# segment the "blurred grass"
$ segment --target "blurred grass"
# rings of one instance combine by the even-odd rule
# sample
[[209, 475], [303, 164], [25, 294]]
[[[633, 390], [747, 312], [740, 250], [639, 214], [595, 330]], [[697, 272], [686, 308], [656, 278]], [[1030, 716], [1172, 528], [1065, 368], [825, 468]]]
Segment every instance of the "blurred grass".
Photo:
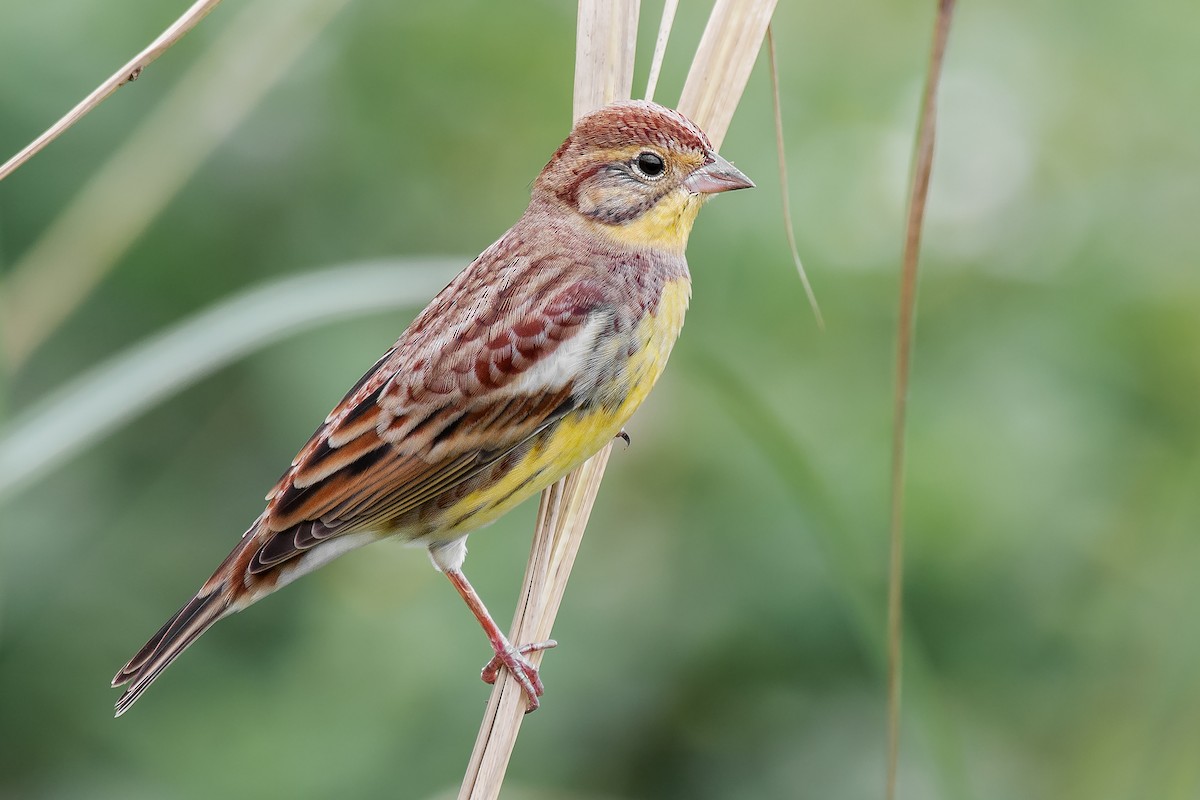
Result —
[[[244, 292], [147, 339], [77, 377], [0, 429], [0, 499], [24, 486], [173, 395], [219, 369], [271, 343], [330, 321], [394, 307], [420, 307], [449, 281], [463, 262], [461, 257], [344, 265], [276, 281]], [[81, 398], [86, 398], [87, 414], [77, 413]]]
[[[908, 627], [927, 679], [909, 684], [901, 797], [1192, 798], [1200, 796], [1195, 563], [1200, 563], [1200, 328], [1198, 107], [1192, 77], [1200, 9], [1179, 0], [1155, 7], [1022, 1], [963, 5], [950, 52], [928, 226], [910, 421]], [[666, 376], [631, 428], [633, 447], [615, 452], [546, 663], [547, 701], [525, 730], [510, 773], [513, 791], [564, 797], [875, 797], [883, 776], [883, 689], [864, 621], [882, 620], [892, 333], [905, 171], [933, 9], [883, 1], [870, 7], [783, 3], [776, 21], [797, 235], [830, 328], [816, 335], [779, 228], [768, 78], [760, 63], [723, 149], [762, 189], [715, 201], [700, 219], [689, 250], [696, 286], [688, 324]], [[385, 545], [351, 556], [212, 631], [128, 718], [113, 723], [107, 676], [198, 585], [260, 508], [261, 496], [327, 409], [396, 336], [410, 315], [388, 311], [297, 334], [203, 380], [3, 504], [0, 538], [0, 794], [24, 797], [431, 796], [457, 785], [487, 692], [475, 676], [487, 653], [473, 623], [419, 553]], [[569, 5], [541, 2], [508, 7], [453, 0], [434, 5], [351, 4], [167, 206], [93, 294], [18, 374], [1, 377], [10, 422], [88, 368], [254, 283], [352, 260], [482, 250], [521, 212], [529, 183], [568, 129], [574, 21]], [[0, 83], [0, 151], [12, 153], [169, 21], [173, 10], [140, 0], [95, 7], [55, 0], [0, 11], [0, 74], [24, 76]], [[220, 34], [221, 11], [136, 83], [0, 186], [0, 277], [21, 257], [92, 172]], [[532, 523], [531, 506], [472, 539], [471, 576], [500, 617], [510, 612]], [[676, 98], [703, 16], [683, 5], [656, 96]], [[655, 31], [643, 24], [642, 53], [649, 54]]]
[[346, 0], [279, 7], [270, 0], [259, 0], [235, 18], [144, 124], [135, 125], [123, 144], [6, 275], [0, 301], [3, 352], [10, 370], [17, 369], [85, 298], [169, 202], [217, 144], [227, 136], [299, 56]]

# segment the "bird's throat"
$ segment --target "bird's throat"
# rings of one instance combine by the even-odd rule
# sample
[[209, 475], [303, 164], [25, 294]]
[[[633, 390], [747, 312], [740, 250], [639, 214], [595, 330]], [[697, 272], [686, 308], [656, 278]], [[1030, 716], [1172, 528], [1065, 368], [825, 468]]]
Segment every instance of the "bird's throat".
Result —
[[664, 197], [643, 214], [628, 222], [617, 224], [592, 223], [602, 234], [627, 247], [642, 249], [651, 249], [682, 254], [686, 247], [693, 224], [706, 196], [692, 194], [684, 190], [678, 190]]

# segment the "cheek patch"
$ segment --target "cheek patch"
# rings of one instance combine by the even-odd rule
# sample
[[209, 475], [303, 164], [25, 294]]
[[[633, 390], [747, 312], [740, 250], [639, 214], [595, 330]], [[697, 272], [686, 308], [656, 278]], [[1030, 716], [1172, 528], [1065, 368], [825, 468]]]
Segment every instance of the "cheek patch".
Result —
[[580, 213], [596, 221], [608, 224], [621, 224], [629, 222], [643, 215], [653, 207], [664, 193], [656, 187], [649, 187], [622, 173], [610, 169], [597, 173], [579, 186], [576, 196], [576, 205]]

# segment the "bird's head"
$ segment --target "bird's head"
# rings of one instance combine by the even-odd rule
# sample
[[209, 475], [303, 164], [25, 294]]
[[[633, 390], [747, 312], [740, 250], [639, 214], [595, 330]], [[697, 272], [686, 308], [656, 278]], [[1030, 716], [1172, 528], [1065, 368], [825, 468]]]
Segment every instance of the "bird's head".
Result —
[[582, 216], [595, 229], [628, 246], [683, 250], [699, 207], [713, 193], [755, 186], [752, 181], [717, 153], [701, 129], [680, 113], [648, 101], [630, 101], [612, 104], [579, 119], [568, 138], [550, 160], [534, 184], [534, 195]]

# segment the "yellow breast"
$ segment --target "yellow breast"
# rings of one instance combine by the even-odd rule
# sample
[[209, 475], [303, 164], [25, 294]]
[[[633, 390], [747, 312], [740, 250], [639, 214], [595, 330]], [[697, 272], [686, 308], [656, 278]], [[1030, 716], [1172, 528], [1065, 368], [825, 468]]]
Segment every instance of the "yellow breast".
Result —
[[661, 374], [681, 329], [690, 297], [690, 282], [686, 276], [669, 281], [664, 287], [658, 306], [638, 324], [634, 336], [640, 347], [628, 358], [619, 389], [624, 392], [624, 399], [615, 406], [590, 406], [568, 415], [511, 470], [493, 484], [478, 489], [447, 510], [447, 518], [454, 519], [456, 509], [479, 509], [438, 534], [435, 538], [448, 540], [493, 521], [524, 500], [555, 482], [611, 441], [646, 398]]

